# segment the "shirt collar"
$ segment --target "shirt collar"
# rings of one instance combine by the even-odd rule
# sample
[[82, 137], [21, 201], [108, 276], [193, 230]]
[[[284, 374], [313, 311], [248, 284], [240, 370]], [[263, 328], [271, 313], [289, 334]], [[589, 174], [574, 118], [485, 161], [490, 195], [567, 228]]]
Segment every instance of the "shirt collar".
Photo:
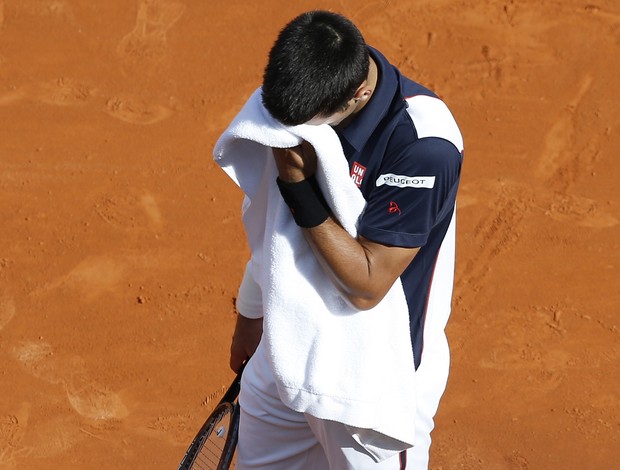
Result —
[[368, 46], [369, 52], [377, 65], [378, 71], [378, 78], [376, 87], [370, 100], [354, 119], [343, 129], [338, 132], [358, 153], [364, 146], [380, 122], [387, 113], [393, 100], [395, 94], [399, 87], [399, 80], [398, 73], [382, 54], [372, 47]]

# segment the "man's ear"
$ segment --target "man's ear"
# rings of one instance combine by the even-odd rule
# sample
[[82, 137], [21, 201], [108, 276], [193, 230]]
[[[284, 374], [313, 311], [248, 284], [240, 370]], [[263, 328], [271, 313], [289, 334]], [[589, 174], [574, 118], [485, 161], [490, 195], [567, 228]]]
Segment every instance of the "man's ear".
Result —
[[354, 98], [355, 102], [363, 101], [367, 101], [371, 96], [373, 92], [373, 88], [369, 86], [367, 81], [364, 81], [358, 88], [354, 94]]

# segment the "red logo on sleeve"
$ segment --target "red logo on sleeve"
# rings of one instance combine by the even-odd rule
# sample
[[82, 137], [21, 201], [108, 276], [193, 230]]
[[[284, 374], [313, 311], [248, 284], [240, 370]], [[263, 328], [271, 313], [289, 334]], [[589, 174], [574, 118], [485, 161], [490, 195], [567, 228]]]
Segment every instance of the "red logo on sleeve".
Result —
[[401, 213], [401, 211], [397, 203], [393, 201], [392, 200], [389, 204], [388, 213], [392, 214], [396, 214], [400, 215]]
[[360, 185], [361, 186], [365, 172], [366, 172], [366, 167], [362, 165], [355, 161], [352, 167], [350, 175], [352, 179], [359, 189]]

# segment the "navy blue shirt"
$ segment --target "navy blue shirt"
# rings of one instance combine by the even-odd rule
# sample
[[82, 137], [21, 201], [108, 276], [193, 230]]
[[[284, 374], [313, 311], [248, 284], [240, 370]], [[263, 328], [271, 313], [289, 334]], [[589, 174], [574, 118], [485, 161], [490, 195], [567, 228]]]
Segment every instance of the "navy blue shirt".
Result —
[[[358, 233], [371, 241], [390, 246], [421, 248], [401, 277], [408, 305], [415, 366], [419, 367], [423, 345], [423, 329], [427, 302], [435, 264], [441, 245], [453, 216], [462, 160], [462, 141], [455, 122], [442, 101], [430, 90], [406, 78], [375, 49], [369, 47], [371, 55], [378, 67], [378, 83], [369, 102], [344, 129], [336, 129], [351, 171], [351, 176], [360, 189], [367, 203], [358, 225]], [[431, 98], [415, 100], [421, 96]]]

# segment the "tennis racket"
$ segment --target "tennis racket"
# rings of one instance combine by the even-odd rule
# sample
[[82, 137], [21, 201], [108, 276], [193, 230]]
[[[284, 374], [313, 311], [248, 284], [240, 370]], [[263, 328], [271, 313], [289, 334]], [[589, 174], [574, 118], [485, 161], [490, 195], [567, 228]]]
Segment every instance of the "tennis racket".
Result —
[[239, 418], [239, 407], [237, 399], [240, 389], [240, 382], [245, 363], [239, 371], [236, 377], [223, 397], [201, 428], [192, 442], [179, 466], [179, 470], [225, 470], [229, 469], [233, 461], [238, 438]]

